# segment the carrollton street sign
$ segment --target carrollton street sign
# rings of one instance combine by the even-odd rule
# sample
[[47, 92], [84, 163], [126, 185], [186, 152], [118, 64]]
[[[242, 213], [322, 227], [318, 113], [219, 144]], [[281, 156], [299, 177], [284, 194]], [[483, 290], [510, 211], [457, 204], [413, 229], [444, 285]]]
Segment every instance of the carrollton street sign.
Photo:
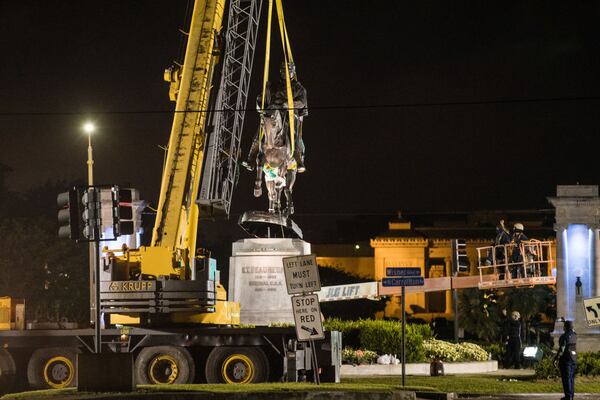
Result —
[[315, 294], [308, 294], [310, 295], [296, 296], [291, 297], [296, 331], [298, 341], [321, 340], [325, 338], [322, 322], [318, 296]]
[[408, 286], [424, 286], [424, 277], [395, 277], [393, 278], [382, 278], [382, 286], [386, 287], [397, 286], [405, 287]]
[[600, 296], [595, 298], [585, 299], [583, 300], [588, 326], [600, 326]]
[[291, 257], [287, 257], [283, 258], [283, 262], [288, 294], [297, 294], [309, 292], [313, 292], [321, 290], [321, 286], [317, 263], [316, 260], [316, 255], [312, 254], [311, 255]]
[[386, 270], [386, 275], [393, 277], [417, 277], [421, 276], [421, 269], [418, 267], [387, 267]]

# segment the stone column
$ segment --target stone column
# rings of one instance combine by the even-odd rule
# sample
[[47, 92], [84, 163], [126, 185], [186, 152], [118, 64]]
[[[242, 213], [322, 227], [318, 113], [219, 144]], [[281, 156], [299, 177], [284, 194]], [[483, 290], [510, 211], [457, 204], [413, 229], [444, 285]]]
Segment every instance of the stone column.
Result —
[[[572, 320], [579, 337], [580, 346], [577, 348], [581, 351], [600, 351], [600, 329], [588, 329], [583, 311], [582, 299], [597, 295], [600, 288], [600, 250], [598, 240], [598, 230], [600, 226], [600, 199], [597, 185], [558, 185], [557, 190], [557, 196], [548, 198], [549, 202], [556, 208], [556, 215], [554, 228], [556, 232], [557, 312], [557, 316]], [[582, 282], [582, 295], [576, 296], [576, 280], [578, 275]], [[563, 332], [563, 323], [556, 323], [553, 335], [558, 336]]]
[[593, 231], [594, 251], [594, 265], [596, 268], [596, 274], [595, 279], [592, 286], [592, 297], [596, 297], [600, 296], [600, 270], [598, 269], [600, 265], [600, 229], [594, 229]]

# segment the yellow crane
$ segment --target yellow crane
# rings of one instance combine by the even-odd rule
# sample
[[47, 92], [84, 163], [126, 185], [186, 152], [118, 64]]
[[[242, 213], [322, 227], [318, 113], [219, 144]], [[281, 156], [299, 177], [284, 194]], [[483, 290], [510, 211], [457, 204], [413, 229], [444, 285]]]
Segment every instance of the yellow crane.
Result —
[[200, 190], [208, 112], [214, 72], [218, 61], [220, 49], [218, 45], [221, 33], [225, 0], [199, 0], [195, 2], [191, 18], [184, 61], [182, 67], [172, 67], [166, 70], [165, 79], [170, 82], [170, 98], [176, 102], [173, 122], [165, 161], [155, 224], [150, 245], [132, 249], [124, 248], [105, 252], [105, 264], [111, 274], [110, 280], [102, 282], [101, 297], [101, 313], [112, 315], [110, 323], [144, 323], [144, 316], [161, 320], [160, 315], [168, 315], [171, 322], [197, 322], [221, 324], [239, 323], [239, 304], [226, 301], [225, 290], [216, 279], [215, 267], [204, 254], [198, 254], [196, 246], [199, 212], [199, 207], [196, 201]]

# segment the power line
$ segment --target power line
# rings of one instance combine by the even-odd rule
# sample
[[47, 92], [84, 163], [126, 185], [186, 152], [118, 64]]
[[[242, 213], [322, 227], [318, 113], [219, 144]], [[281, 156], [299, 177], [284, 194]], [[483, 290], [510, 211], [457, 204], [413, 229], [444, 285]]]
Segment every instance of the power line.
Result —
[[[331, 105], [313, 106], [309, 107], [310, 111], [319, 110], [352, 110], [385, 109], [412, 108], [429, 107], [468, 106], [503, 104], [548, 103], [584, 101], [596, 101], [600, 100], [600, 96], [581, 96], [577, 97], [566, 97], [511, 99], [498, 99], [467, 101], [420, 103], [400, 103], [349, 105]], [[116, 111], [112, 110], [92, 112], [86, 111], [46, 111], [0, 112], [0, 116], [58, 116], [81, 115], [127, 115], [160, 114], [192, 113], [197, 112], [219, 112], [252, 111], [256, 109], [251, 107], [243, 109], [211, 110], [179, 111], [171, 110], [128, 110]]]

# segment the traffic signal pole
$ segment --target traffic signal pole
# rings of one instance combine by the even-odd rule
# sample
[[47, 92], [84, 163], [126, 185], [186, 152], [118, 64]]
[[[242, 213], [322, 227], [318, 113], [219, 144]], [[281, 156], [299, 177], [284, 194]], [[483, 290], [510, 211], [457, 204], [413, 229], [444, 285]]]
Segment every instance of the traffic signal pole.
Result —
[[[100, 319], [101, 319], [99, 303], [100, 303], [100, 272], [98, 266], [100, 256], [98, 239], [100, 235], [98, 223], [95, 223], [93, 228], [94, 240], [89, 242], [89, 265], [90, 287], [90, 321], [95, 330], [95, 353], [101, 353], [101, 344]], [[91, 132], [88, 132], [88, 139], [87, 163], [88, 169], [88, 186], [93, 187], [93, 152], [91, 138]], [[94, 190], [93, 199], [94, 202], [98, 201], [96, 194]], [[92, 192], [88, 191], [88, 195]]]
[[[458, 295], [457, 290], [454, 286], [452, 289], [452, 299], [454, 311], [453, 331], [454, 335], [454, 342], [458, 343], [459, 318], [458, 311]], [[458, 274], [458, 245], [457, 240], [452, 240], [451, 244], [452, 246], [452, 276], [457, 278]]]

